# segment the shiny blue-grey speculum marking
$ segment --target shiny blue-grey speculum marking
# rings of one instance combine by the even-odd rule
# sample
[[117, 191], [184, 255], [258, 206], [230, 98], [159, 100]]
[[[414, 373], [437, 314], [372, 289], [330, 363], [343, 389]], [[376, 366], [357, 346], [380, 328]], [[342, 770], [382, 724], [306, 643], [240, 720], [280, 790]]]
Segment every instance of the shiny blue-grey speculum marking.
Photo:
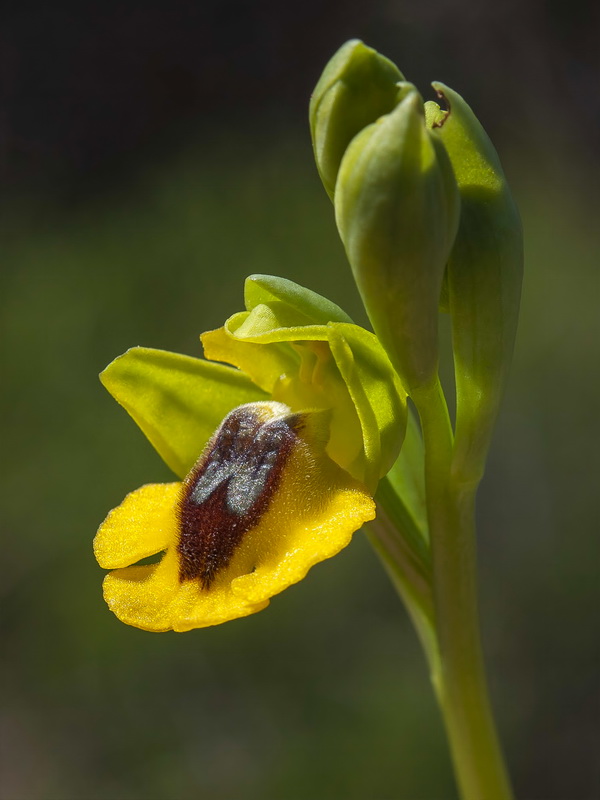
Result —
[[287, 460], [296, 442], [304, 421], [303, 414], [294, 414], [265, 421], [261, 414], [249, 404], [233, 410], [225, 419], [214, 437], [186, 480], [184, 492], [179, 504], [180, 535], [178, 545], [180, 581], [199, 579], [201, 586], [207, 590], [219, 572], [227, 567], [244, 536], [261, 521], [278, 489]]
[[189, 496], [191, 502], [200, 506], [222, 486], [227, 483], [225, 501], [228, 512], [238, 516], [246, 515], [264, 491], [270, 475], [275, 467], [282, 448], [288, 442], [292, 432], [286, 420], [278, 419], [261, 423], [239, 420], [235, 430], [223, 427], [203, 471]]

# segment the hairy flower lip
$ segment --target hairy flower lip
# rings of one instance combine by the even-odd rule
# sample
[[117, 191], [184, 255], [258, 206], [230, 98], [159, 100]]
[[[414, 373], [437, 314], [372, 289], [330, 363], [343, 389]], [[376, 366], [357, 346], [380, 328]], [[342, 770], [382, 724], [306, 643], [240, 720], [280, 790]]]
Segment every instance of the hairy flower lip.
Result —
[[[189, 476], [183, 483], [146, 485], [127, 496], [122, 504], [111, 512], [98, 531], [93, 545], [100, 566], [116, 568], [104, 580], [104, 596], [111, 610], [125, 623], [151, 631], [183, 631], [216, 624], [257, 612], [268, 605], [270, 598], [303, 578], [313, 565], [335, 554], [349, 543], [355, 531], [376, 515], [374, 502], [367, 490], [331, 461], [324, 452], [327, 414], [307, 411], [306, 418], [296, 432], [280, 469], [280, 478], [265, 509], [251, 522], [231, 556], [207, 581], [191, 579], [182, 573], [181, 547], [182, 538], [181, 505], [190, 484]], [[265, 415], [265, 425], [273, 420], [290, 418], [290, 409], [279, 403], [263, 402], [240, 407], [254, 414]], [[221, 426], [198, 461], [209, 458], [219, 435], [228, 437], [229, 431]], [[166, 550], [159, 564], [140, 566], [134, 564], [139, 559]], [[249, 464], [254, 469], [259, 460]]]

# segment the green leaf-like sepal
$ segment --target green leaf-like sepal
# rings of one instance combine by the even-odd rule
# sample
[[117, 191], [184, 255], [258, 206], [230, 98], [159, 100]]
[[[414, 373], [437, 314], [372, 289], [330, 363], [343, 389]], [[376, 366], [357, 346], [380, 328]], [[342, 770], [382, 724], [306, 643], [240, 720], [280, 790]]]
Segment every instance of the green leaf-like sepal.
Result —
[[165, 351], [137, 347], [129, 350], [109, 364], [100, 376], [102, 383], [111, 394], [129, 413], [170, 468], [180, 477], [184, 478], [198, 458], [205, 445], [224, 418], [233, 408], [249, 402], [262, 401], [269, 398], [246, 375], [231, 367]]
[[246, 279], [244, 287], [244, 298], [246, 309], [250, 311], [260, 304], [268, 305], [278, 301], [304, 317], [307, 324], [325, 324], [329, 322], [353, 322], [348, 314], [336, 304], [315, 292], [286, 279], [275, 276], [255, 274]]

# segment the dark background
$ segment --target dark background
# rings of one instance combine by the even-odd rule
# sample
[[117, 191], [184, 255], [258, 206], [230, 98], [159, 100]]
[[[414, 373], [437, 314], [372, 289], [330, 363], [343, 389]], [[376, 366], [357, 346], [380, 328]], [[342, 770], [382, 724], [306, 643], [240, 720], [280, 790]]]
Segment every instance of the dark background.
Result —
[[104, 605], [90, 543], [99, 521], [135, 486], [171, 477], [140, 433], [104, 391], [95, 376], [114, 357], [136, 343], [199, 355], [198, 335], [241, 307], [243, 277], [252, 272], [277, 273], [323, 292], [363, 320], [330, 209], [312, 162], [306, 117], [309, 94], [328, 58], [344, 40], [355, 35], [391, 57], [427, 96], [429, 80], [440, 79], [466, 96], [496, 143], [522, 211], [528, 249], [522, 320], [514, 367], [479, 508], [482, 614], [494, 701], [519, 797], [523, 800], [594, 800], [600, 793], [597, 617], [599, 385], [597, 135], [600, 119], [596, 54], [599, 29], [595, 3], [442, 0], [354, 2], [107, 2], [3, 3], [0, 29], [2, 89], [0, 116], [2, 171], [2, 396], [3, 657], [2, 800], [452, 800], [455, 796], [446, 746], [423, 659], [406, 616], [361, 533], [349, 548], [254, 617], [185, 635], [153, 635], [120, 625]]

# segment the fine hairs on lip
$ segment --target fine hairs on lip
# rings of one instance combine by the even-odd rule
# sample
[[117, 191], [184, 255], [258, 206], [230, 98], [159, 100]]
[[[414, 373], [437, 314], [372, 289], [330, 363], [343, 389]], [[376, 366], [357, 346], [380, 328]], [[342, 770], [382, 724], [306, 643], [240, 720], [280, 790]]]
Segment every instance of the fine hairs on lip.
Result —
[[256, 525], [267, 510], [280, 481], [286, 462], [296, 440], [301, 418], [297, 416], [264, 420], [252, 409], [240, 407], [229, 414], [188, 478], [179, 506], [180, 537], [178, 547], [180, 558], [180, 581], [199, 579], [203, 588], [208, 589], [218, 572], [226, 568], [245, 534]]

